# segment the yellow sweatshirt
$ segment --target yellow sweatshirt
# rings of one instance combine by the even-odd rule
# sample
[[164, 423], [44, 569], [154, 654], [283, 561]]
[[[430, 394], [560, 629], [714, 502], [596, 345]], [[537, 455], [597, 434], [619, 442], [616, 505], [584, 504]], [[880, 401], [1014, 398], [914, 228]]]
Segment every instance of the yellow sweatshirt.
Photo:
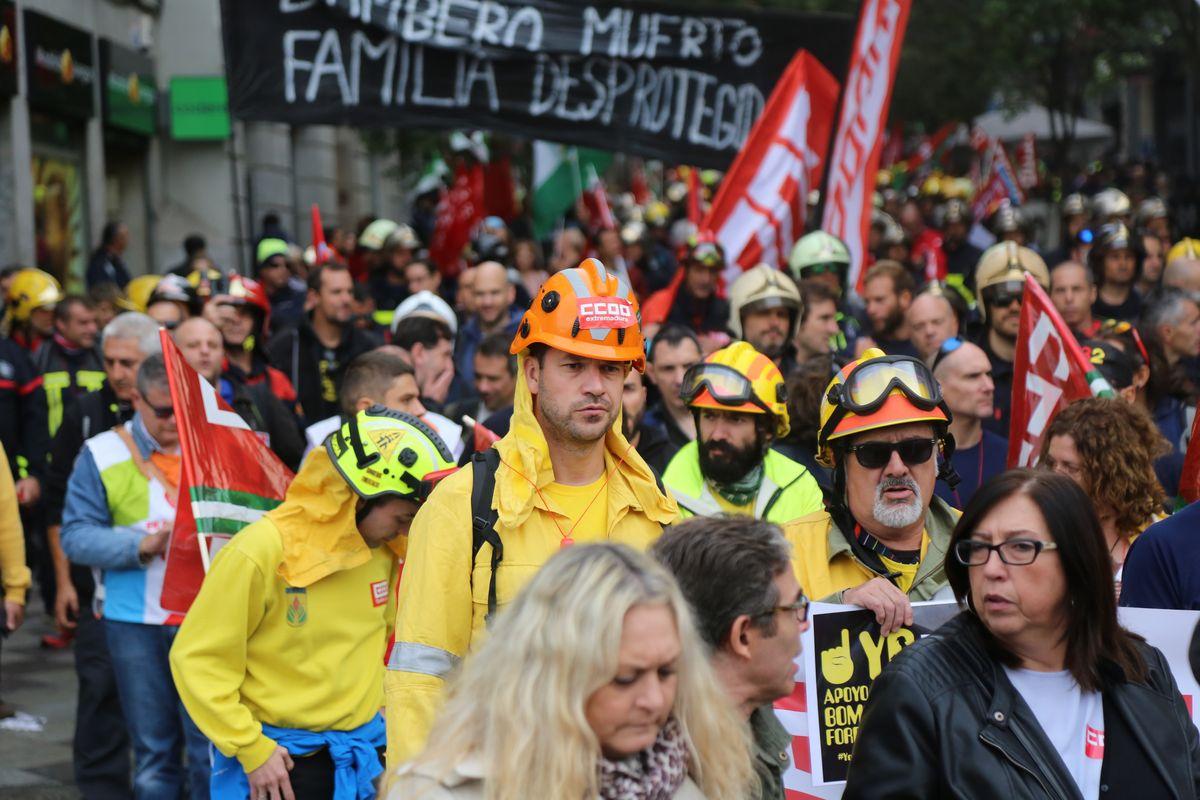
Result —
[[0, 580], [3, 586], [3, 599], [24, 604], [27, 590], [31, 582], [31, 574], [26, 562], [23, 531], [13, 478], [4, 448], [0, 445]]
[[247, 772], [263, 765], [277, 745], [262, 733], [261, 723], [310, 731], [351, 730], [369, 722], [383, 704], [384, 657], [395, 609], [396, 558], [392, 548], [369, 549], [354, 525], [354, 495], [333, 469], [323, 448], [314, 451], [289, 489], [285, 503], [240, 532], [220, 551], [175, 640], [170, 656], [172, 671], [181, 699], [197, 726], [224, 755], [237, 758]]

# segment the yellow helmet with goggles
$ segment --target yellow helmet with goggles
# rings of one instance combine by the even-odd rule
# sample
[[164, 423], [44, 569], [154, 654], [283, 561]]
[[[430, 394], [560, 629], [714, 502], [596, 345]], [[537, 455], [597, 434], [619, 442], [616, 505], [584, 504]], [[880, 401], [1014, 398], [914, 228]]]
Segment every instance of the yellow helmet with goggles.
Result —
[[831, 381], [822, 398], [819, 415], [817, 463], [830, 468], [836, 467], [833, 442], [859, 433], [912, 423], [927, 422], [933, 424], [944, 444], [942, 471], [939, 476], [953, 485], [959, 481], [950, 464], [954, 441], [947, 431], [952, 415], [942, 396], [940, 387], [929, 368], [918, 359], [908, 356], [889, 356], [877, 348], [869, 348], [856, 360], [843, 367]]
[[680, 391], [682, 399], [693, 409], [706, 408], [715, 410], [770, 415], [774, 418], [777, 439], [786, 436], [789, 430], [786, 389], [782, 374], [773, 361], [746, 342], [739, 341], [713, 353], [703, 361], [690, 367], [685, 374]]

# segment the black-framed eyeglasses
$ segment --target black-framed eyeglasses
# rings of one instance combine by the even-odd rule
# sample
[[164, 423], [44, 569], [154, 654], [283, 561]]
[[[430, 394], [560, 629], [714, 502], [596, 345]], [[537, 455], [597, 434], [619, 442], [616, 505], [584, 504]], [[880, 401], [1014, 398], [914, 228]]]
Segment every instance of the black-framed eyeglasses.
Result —
[[792, 604], [776, 606], [756, 616], [765, 617], [783, 611], [787, 611], [795, 614], [799, 622], [804, 624], [808, 619], [810, 600], [802, 592], [797, 600]]
[[911, 466], [928, 462], [932, 456], [938, 439], [934, 438], [914, 438], [894, 442], [872, 441], [849, 446], [846, 451], [854, 453], [861, 467], [868, 469], [878, 469], [888, 465], [893, 452], [898, 453], [905, 464]]
[[147, 400], [143, 399], [146, 406], [151, 410], [155, 417], [161, 420], [167, 420], [175, 416], [175, 410], [173, 406], [161, 407], [157, 407], [153, 405]]
[[1032, 564], [1043, 550], [1058, 550], [1058, 543], [1031, 539], [1015, 538], [996, 544], [989, 544], [980, 540], [966, 539], [954, 544], [955, 559], [964, 566], [982, 566], [988, 562], [992, 551], [996, 551], [1002, 562], [1008, 565], [1021, 566]]

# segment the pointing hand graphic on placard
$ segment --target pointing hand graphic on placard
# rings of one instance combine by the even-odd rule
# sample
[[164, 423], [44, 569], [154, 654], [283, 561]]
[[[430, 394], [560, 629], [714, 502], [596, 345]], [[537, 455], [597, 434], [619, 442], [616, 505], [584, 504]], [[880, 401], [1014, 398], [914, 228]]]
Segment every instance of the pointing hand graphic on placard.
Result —
[[833, 685], [840, 685], [845, 683], [853, 676], [854, 666], [850, 649], [850, 635], [849, 630], [843, 628], [841, 636], [841, 645], [828, 648], [821, 652], [821, 669], [826, 682]]

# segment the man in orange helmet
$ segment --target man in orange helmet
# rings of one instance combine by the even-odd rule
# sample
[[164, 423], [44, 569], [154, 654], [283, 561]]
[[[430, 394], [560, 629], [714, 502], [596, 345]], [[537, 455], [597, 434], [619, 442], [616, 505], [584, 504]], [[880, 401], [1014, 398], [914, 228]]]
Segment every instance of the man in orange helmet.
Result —
[[955, 440], [948, 429], [953, 416], [929, 367], [910, 356], [889, 356], [871, 347], [860, 358], [840, 369], [826, 389], [819, 409], [818, 462], [832, 470], [833, 487], [825, 497], [825, 509], [785, 524], [783, 532], [793, 547], [792, 558], [797, 578], [814, 598], [861, 606], [874, 612], [884, 635], [912, 622], [912, 602], [946, 597], [947, 585], [943, 564], [958, 513], [933, 491], [936, 480], [944, 480], [953, 488], [959, 481], [952, 464]]
[[677, 505], [657, 483], [653, 472], [622, 434], [619, 419], [624, 379], [630, 369], [644, 369], [644, 349], [638, 302], [627, 282], [593, 259], [549, 277], [522, 317], [510, 351], [520, 356], [510, 432], [484, 454], [477, 454], [471, 465], [440, 483], [412, 523], [386, 682], [389, 767], [411, 759], [422, 746], [438, 707], [445, 677], [462, 658], [495, 609], [508, 603], [545, 560], [560, 548], [578, 542], [613, 540], [644, 549], [678, 516]]

